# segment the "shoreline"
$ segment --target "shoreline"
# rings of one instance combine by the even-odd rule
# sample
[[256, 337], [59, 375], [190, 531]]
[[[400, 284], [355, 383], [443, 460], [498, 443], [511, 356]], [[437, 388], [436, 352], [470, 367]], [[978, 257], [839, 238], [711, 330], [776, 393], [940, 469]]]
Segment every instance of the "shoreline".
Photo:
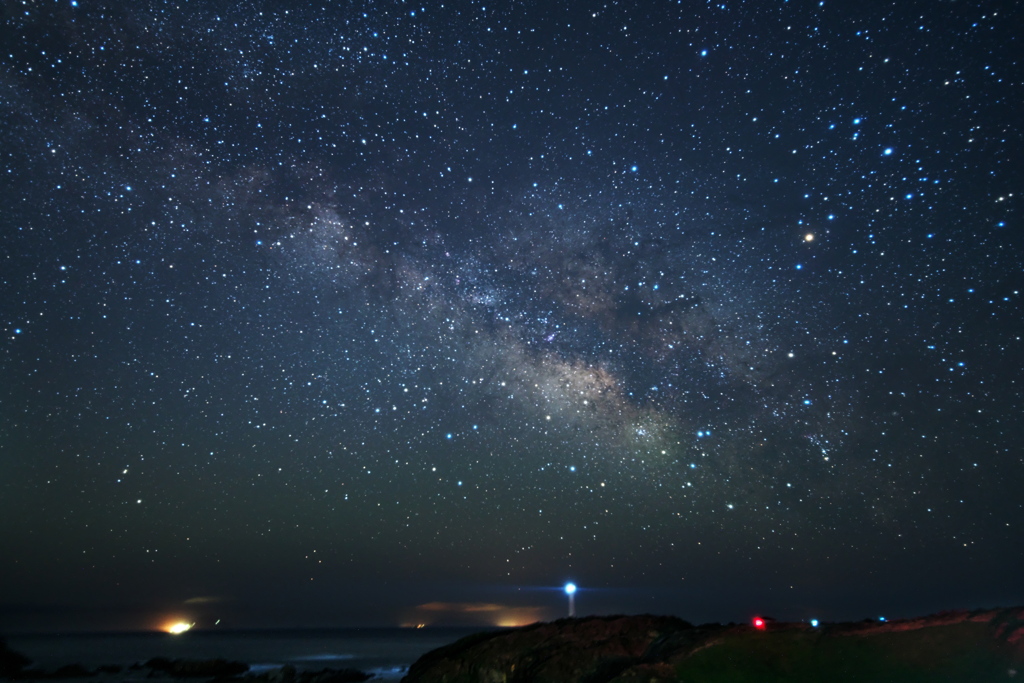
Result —
[[[5, 676], [0, 666], [0, 680], [66, 681], [120, 683], [177, 678], [145, 666], [152, 660], [200, 662], [220, 661], [241, 663], [247, 668], [235, 674], [240, 680], [311, 683], [310, 676], [353, 669], [373, 675], [369, 680], [399, 681], [418, 658], [427, 652], [483, 629], [467, 627], [441, 627], [430, 629], [381, 628], [235, 630], [231, 631], [191, 631], [185, 634], [173, 635], [161, 632], [44, 633], [12, 635], [5, 639], [9, 651], [20, 653], [30, 662], [17, 674]], [[212, 676], [192, 678], [197, 681], [213, 680]], [[279, 673], [287, 668], [294, 673], [288, 675]], [[63, 670], [69, 675], [58, 675]]]
[[234, 681], [248, 683], [360, 683], [368, 680], [379, 681], [400, 680], [409, 670], [408, 666], [371, 670], [358, 669], [351, 667], [331, 667], [327, 666], [303, 668], [290, 664], [251, 664], [222, 660], [163, 660], [158, 658], [142, 663], [134, 663], [128, 666], [106, 665], [90, 669], [79, 664], [66, 664], [51, 670], [28, 667], [13, 673], [0, 674], [0, 680], [19, 681], [44, 681], [50, 683], [74, 682], [83, 683], [140, 683], [144, 681], [173, 681], [189, 680], [198, 683], [213, 681], [223, 682]]

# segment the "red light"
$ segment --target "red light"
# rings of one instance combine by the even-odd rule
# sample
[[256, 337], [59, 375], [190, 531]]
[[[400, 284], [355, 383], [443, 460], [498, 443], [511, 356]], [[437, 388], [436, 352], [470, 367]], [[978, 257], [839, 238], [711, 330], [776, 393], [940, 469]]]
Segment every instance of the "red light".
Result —
[[765, 620], [760, 617], [755, 617], [752, 622], [754, 627], [759, 630], [764, 630], [766, 626]]

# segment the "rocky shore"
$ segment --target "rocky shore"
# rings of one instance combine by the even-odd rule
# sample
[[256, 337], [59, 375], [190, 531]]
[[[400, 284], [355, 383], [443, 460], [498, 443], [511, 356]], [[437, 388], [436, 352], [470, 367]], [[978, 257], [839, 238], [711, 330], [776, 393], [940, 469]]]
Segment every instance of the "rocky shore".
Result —
[[125, 683], [163, 679], [250, 683], [359, 683], [371, 679], [371, 675], [357, 669], [322, 669], [318, 671], [297, 670], [294, 666], [285, 666], [255, 674], [251, 673], [246, 663], [221, 659], [202, 660], [155, 658], [126, 667], [111, 665], [89, 668], [77, 663], [67, 664], [51, 670], [32, 668], [30, 659], [8, 647], [4, 641], [0, 639], [0, 679], [16, 681], [102, 681], [106, 683]]
[[403, 683], [651, 683], [655, 682], [702, 683], [753, 681], [786, 683], [904, 681], [956, 682], [1024, 680], [1024, 608], [950, 612], [915, 619], [827, 624], [764, 622], [763, 626], [706, 624], [697, 627], [678, 618], [643, 615], [566, 619], [517, 629], [473, 635], [422, 656], [410, 669]]

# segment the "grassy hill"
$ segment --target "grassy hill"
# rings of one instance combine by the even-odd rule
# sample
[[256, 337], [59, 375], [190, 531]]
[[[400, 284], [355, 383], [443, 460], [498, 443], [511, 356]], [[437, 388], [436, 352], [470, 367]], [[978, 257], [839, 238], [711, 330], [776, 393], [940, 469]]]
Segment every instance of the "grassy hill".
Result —
[[686, 683], [916, 683], [1005, 681], [1024, 680], [1024, 608], [944, 613], [910, 620], [826, 624], [816, 628], [804, 623], [771, 623], [763, 630], [745, 625], [692, 625], [679, 619], [646, 615], [568, 619], [506, 631], [474, 635], [423, 656], [409, 670], [406, 683], [634, 683], [656, 681]]

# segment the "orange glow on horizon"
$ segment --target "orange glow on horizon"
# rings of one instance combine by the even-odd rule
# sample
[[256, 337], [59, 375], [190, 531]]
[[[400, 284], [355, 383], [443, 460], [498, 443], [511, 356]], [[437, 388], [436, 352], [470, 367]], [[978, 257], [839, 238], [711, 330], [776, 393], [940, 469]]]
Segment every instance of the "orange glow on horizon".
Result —
[[167, 633], [177, 635], [185, 632], [191, 629], [194, 625], [194, 623], [190, 623], [182, 620], [176, 620], [167, 622], [160, 627], [161, 630]]
[[538, 607], [519, 607], [515, 608], [505, 608], [494, 622], [495, 626], [506, 628], [512, 628], [526, 626], [542, 620], [545, 616], [544, 608]]
[[503, 628], [517, 628], [529, 625], [536, 622], [536, 620], [520, 619], [509, 617], [511, 618], [499, 620], [495, 624], [495, 626]]
[[418, 605], [413, 611], [402, 618], [400, 625], [404, 628], [422, 628], [426, 626], [441, 625], [468, 624], [506, 628], [513, 628], [529, 625], [543, 620], [547, 615], [547, 608], [542, 606], [515, 606], [497, 603], [478, 603], [432, 602]]

